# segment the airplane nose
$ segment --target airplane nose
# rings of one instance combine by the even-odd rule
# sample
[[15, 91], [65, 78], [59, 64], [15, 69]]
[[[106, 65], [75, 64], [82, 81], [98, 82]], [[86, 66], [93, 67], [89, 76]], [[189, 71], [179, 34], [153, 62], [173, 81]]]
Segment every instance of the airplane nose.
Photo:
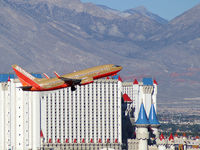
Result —
[[113, 67], [122, 67], [118, 65], [117, 65], [113, 65]]
[[118, 65], [114, 65], [111, 67], [114, 67], [120, 70], [122, 69], [122, 67]]
[[119, 66], [120, 71], [123, 67], [121, 66]]
[[116, 65], [114, 66], [116, 67], [120, 67], [122, 66]]

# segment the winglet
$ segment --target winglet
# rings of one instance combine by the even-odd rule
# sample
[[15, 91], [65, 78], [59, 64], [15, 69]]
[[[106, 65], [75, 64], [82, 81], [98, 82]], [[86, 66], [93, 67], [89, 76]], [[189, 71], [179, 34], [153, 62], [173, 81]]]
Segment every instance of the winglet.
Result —
[[45, 73], [43, 73], [44, 76], [48, 79], [49, 79], [49, 76]]
[[54, 73], [57, 77], [58, 78], [60, 78], [60, 76], [55, 70]]

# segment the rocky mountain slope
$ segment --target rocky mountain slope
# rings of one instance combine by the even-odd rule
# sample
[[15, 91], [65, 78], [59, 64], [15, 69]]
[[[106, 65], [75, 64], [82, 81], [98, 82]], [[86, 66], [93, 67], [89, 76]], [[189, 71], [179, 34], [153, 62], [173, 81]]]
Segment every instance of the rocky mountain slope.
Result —
[[200, 72], [200, 55], [199, 51], [200, 45], [200, 24], [199, 22], [200, 4], [169, 22], [158, 16], [151, 13], [142, 7], [122, 12], [110, 9], [104, 6], [99, 6], [89, 3], [83, 3], [78, 0], [60, 0], [56, 1], [52, 0], [0, 0], [0, 54], [1, 72], [7, 72], [11, 71], [10, 65], [15, 63], [22, 66], [29, 71], [34, 72], [46, 72], [51, 74], [55, 70], [61, 74], [97, 65], [108, 63], [121, 64], [124, 68], [121, 74], [123, 78], [128, 80], [150, 76], [156, 78], [159, 84], [159, 97], [160, 101], [169, 100], [181, 100], [185, 97], [192, 97], [199, 96], [198, 91], [200, 84], [199, 76]]

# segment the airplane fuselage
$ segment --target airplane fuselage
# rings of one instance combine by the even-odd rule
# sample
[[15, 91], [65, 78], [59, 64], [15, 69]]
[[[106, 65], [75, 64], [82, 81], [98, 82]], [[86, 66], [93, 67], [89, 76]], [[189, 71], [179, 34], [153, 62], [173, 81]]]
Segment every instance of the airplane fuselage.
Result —
[[[46, 79], [48, 78], [44, 78], [38, 79], [40, 78], [35, 79], [36, 85], [32, 86], [29, 90], [28, 88], [27, 91], [46, 91], [58, 89], [72, 86], [81, 85], [85, 85], [91, 83], [96, 79], [97, 79], [109, 76], [115, 74], [121, 70], [122, 68], [123, 67], [112, 64], [109, 64], [107, 65], [103, 65], [90, 68], [67, 74], [57, 77]], [[61, 78], [66, 79], [71, 79], [75, 81], [73, 82], [66, 82]], [[16, 71], [19, 71], [15, 69], [14, 70], [20, 79], [22, 78], [23, 80], [23, 77], [19, 77], [18, 73]], [[78, 82], [80, 79], [80, 82], [75, 83], [76, 79]]]

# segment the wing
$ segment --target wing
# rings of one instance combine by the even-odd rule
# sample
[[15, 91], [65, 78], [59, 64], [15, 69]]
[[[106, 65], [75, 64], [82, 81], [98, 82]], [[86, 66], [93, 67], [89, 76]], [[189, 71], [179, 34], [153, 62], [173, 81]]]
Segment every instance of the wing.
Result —
[[58, 78], [62, 80], [67, 84], [72, 85], [76, 85], [80, 84], [82, 80], [80, 79], [74, 79], [62, 77]]

